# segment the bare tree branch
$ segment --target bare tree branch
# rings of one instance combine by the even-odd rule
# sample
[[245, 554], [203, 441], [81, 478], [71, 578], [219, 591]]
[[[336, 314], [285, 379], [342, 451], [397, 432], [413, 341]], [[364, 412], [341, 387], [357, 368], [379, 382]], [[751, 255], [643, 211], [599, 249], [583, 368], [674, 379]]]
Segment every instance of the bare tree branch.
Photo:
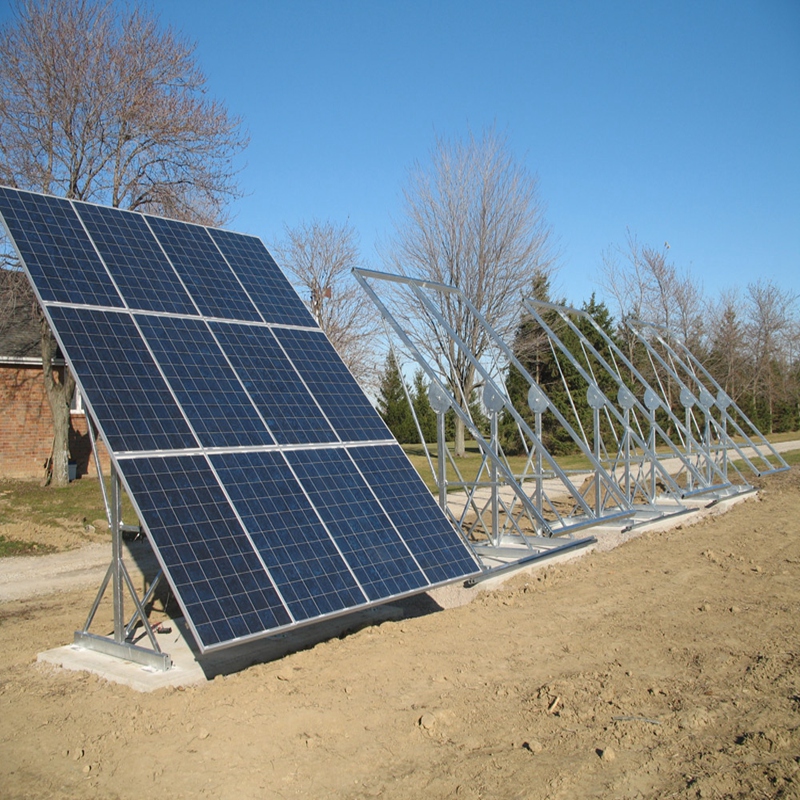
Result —
[[375, 388], [379, 361], [382, 356], [376, 344], [379, 328], [378, 312], [366, 302], [351, 273], [352, 269], [360, 264], [360, 255], [356, 233], [349, 223], [337, 224], [327, 221], [312, 220], [308, 223], [304, 222], [294, 228], [285, 227], [285, 239], [274, 247], [278, 259], [290, 275], [312, 314], [356, 379], [365, 387]]
[[[206, 96], [206, 79], [194, 60], [194, 46], [145, 11], [103, 0], [17, 0], [11, 22], [0, 29], [0, 183], [31, 190], [209, 224], [223, 223], [226, 203], [239, 194], [233, 159], [248, 143], [239, 118], [229, 114], [224, 105]], [[53, 481], [58, 484], [67, 482], [69, 403], [60, 395], [71, 387], [69, 375], [61, 383], [45, 360], [45, 381], [58, 439], [54, 446]], [[42, 353], [45, 358], [52, 350], [49, 331], [43, 330]]]
[[[536, 278], [551, 273], [555, 264], [552, 233], [544, 218], [544, 205], [540, 197], [537, 178], [513, 157], [504, 138], [489, 128], [479, 139], [471, 134], [464, 140], [436, 139], [427, 163], [414, 163], [403, 193], [403, 213], [385, 259], [393, 271], [458, 287], [501, 334], [509, 335], [519, 321], [520, 296], [531, 291]], [[400, 310], [409, 323], [416, 345], [432, 359], [453, 390], [462, 407], [467, 410], [475, 384], [475, 369], [423, 309], [405, 308]], [[442, 296], [443, 316], [479, 359], [489, 345], [485, 334], [458, 296]], [[459, 419], [456, 430], [456, 453], [464, 454], [464, 429]]]

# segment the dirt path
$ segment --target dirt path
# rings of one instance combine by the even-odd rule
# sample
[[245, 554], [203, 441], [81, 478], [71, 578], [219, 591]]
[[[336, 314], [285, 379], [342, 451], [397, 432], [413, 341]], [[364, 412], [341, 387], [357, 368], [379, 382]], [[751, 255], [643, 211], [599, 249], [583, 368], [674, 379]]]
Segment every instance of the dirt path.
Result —
[[63, 672], [34, 663], [38, 652], [64, 643], [82, 622], [95, 588], [0, 603], [0, 795], [4, 798], [328, 798], [628, 798], [800, 798], [800, 474], [796, 470], [764, 481], [764, 495], [696, 526], [642, 536], [621, 547], [524, 577], [463, 607], [375, 626], [197, 688], [140, 694], [83, 674]]

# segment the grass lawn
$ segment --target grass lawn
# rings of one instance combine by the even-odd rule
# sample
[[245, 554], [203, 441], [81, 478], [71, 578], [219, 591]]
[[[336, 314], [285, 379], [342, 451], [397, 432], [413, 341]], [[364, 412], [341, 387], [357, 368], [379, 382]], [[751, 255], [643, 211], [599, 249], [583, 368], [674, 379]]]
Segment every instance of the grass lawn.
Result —
[[[36, 541], [19, 541], [2, 535], [2, 526], [14, 524], [60, 528], [78, 525], [95, 525], [98, 534], [107, 530], [106, 514], [98, 479], [84, 477], [62, 488], [43, 487], [39, 481], [10, 479], [0, 479], [0, 556], [49, 553], [54, 549]], [[128, 497], [123, 493], [122, 507], [123, 521], [136, 525], [137, 519]], [[110, 478], [106, 478], [106, 487], [110, 493]]]
[[[435, 481], [421, 444], [407, 444], [402, 447], [430, 490], [435, 492]], [[466, 457], [457, 460], [458, 468], [465, 481], [471, 481], [475, 479], [481, 463], [481, 455], [478, 445], [474, 442], [466, 446]], [[560, 467], [568, 473], [575, 471], [583, 472], [592, 470], [589, 461], [581, 453], [564, 456], [559, 456], [556, 460]], [[800, 432], [789, 432], [768, 436], [769, 442], [776, 443], [800, 439]], [[526, 458], [523, 456], [509, 458], [508, 460], [516, 475], [524, 469]], [[780, 454], [790, 466], [800, 463], [800, 450]], [[447, 481], [456, 481], [457, 475], [448, 461]], [[436, 469], [437, 445], [429, 445], [433, 461], [433, 469]], [[736, 460], [735, 464], [745, 475], [748, 471], [742, 462]], [[670, 448], [663, 446], [655, 448], [659, 454], [667, 454]], [[448, 448], [452, 451], [453, 443], [449, 441]]]
[[[21, 541], [2, 535], [3, 524], [25, 523], [31, 526], [63, 527], [79, 524], [94, 524], [98, 533], [106, 533], [105, 510], [97, 479], [84, 477], [63, 488], [42, 487], [38, 481], [0, 479], [0, 556], [52, 553], [53, 547], [34, 541]], [[404, 450], [430, 490], [435, 492], [435, 482], [422, 447], [418, 444], [403, 445]], [[481, 463], [481, 456], [477, 444], [468, 445], [466, 458], [458, 459], [458, 468], [466, 481], [474, 480]], [[588, 461], [581, 455], [558, 457], [558, 464], [566, 471], [586, 471], [589, 467]], [[123, 521], [129, 524], [136, 524], [137, 520], [129, 499], [123, 492]], [[800, 438], [800, 432], [790, 432], [768, 437], [773, 442], [789, 441]], [[800, 465], [800, 449], [781, 454], [790, 465]], [[510, 458], [512, 469], [519, 474], [525, 464], [525, 457]], [[452, 466], [448, 463], [448, 480], [457, 480]], [[432, 444], [433, 466], [436, 470], [436, 446]], [[744, 465], [734, 462], [741, 471], [746, 474]], [[110, 479], [106, 477], [106, 487], [110, 487]]]

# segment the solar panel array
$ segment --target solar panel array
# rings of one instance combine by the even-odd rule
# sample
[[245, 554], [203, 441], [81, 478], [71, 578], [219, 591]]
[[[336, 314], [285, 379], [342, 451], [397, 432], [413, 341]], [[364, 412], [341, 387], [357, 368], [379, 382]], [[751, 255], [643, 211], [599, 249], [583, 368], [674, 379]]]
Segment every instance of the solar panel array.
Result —
[[475, 556], [443, 514], [380, 418], [258, 237], [0, 187], [0, 213], [115, 465], [202, 651], [218, 648], [424, 590], [480, 572]]

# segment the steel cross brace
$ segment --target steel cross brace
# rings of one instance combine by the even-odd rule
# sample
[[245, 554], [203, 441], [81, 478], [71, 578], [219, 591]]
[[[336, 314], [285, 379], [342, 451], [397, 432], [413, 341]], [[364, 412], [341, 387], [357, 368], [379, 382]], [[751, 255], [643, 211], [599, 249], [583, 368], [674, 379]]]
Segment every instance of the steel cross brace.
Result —
[[[570, 315], [577, 316], [587, 321], [602, 338], [612, 353], [616, 355], [631, 372], [643, 388], [646, 396], [648, 392], [655, 397], [655, 393], [646, 380], [608, 335], [587, 312], [538, 300], [527, 298], [525, 302], [529, 309], [531, 305], [555, 311], [578, 337], [582, 344], [594, 357], [607, 373], [617, 384], [621, 391], [628, 389], [618, 370], [611, 366], [580, 329], [574, 323]], [[687, 470], [695, 481], [702, 487], [693, 491], [678, 490], [683, 497], [727, 489], [731, 485], [723, 471], [718, 467], [711, 456], [697, 443], [698, 450], [706, 459], [707, 473], [714, 472], [719, 483], [712, 484], [708, 474], [704, 475], [679, 449], [655, 419], [652, 409], [647, 408], [635, 394], [630, 392], [630, 402], [639, 412], [649, 419], [652, 431], [658, 433], [661, 439], [669, 448], [672, 456], [684, 463]], [[693, 439], [690, 428], [686, 427], [665, 403], [660, 403], [677, 429], [681, 431], [688, 441]], [[653, 441], [648, 446], [647, 457], [658, 460]], [[630, 426], [623, 415], [627, 442], [629, 442], [628, 433]], [[581, 369], [568, 350], [564, 349], [576, 368]], [[611, 401], [606, 397], [606, 402], [611, 406]]]
[[[162, 652], [147, 618], [145, 607], [153, 596], [163, 574], [159, 572], [141, 601], [138, 596], [123, 559], [123, 532], [127, 527], [121, 521], [121, 485], [118, 473], [112, 462], [110, 498], [106, 493], [91, 419], [87, 413], [87, 423], [112, 538], [112, 559], [82, 629], [74, 633], [74, 645], [143, 665], [157, 671], [168, 671], [172, 665], [171, 656]], [[113, 606], [113, 636], [104, 636], [90, 633], [90, 627], [110, 582]], [[152, 649], [133, 644], [130, 639], [140, 619], [150, 642]], [[131, 618], [126, 624], [124, 616], [124, 592], [126, 588], [136, 608]]]
[[[459, 347], [484, 382], [484, 392], [488, 389], [503, 399], [504, 406], [517, 424], [545, 457], [549, 467], [588, 517], [585, 521], [572, 526], [572, 530], [631, 515], [630, 505], [620, 490], [609, 477], [609, 494], [613, 495], [622, 511], [601, 517], [599, 510], [594, 511], [546, 449], [538, 437], [509, 401], [503, 388], [498, 387], [494, 379], [443, 317], [439, 311], [423, 293], [421, 289], [430, 289], [441, 293], [458, 295], [459, 300], [475, 316], [494, 343], [520, 370], [523, 375], [528, 374], [492, 327], [459, 289], [439, 283], [357, 268], [353, 272], [358, 281], [376, 305], [384, 318], [395, 331], [434, 384], [444, 393], [452, 397], [449, 391], [369, 284], [367, 278], [388, 281], [408, 287], [427, 312], [447, 334], [451, 341]], [[486, 456], [499, 468], [526, 508], [532, 511], [547, 531], [550, 527], [542, 515], [542, 510], [532, 503], [513, 476], [476, 429], [471, 419], [461, 410], [460, 405], [453, 399], [453, 409], [464, 421]], [[605, 471], [592, 452], [552, 405], [548, 407], [567, 428], [582, 451], [597, 470]]]
[[[626, 325], [634, 334], [672, 375], [681, 386], [685, 386], [674, 368], [669, 366], [648, 341], [639, 328], [649, 328], [655, 332], [658, 341], [675, 362], [693, 379], [700, 393], [704, 392], [713, 397], [695, 371], [694, 367], [698, 368], [706, 379], [718, 392], [714, 403], [719, 411], [725, 426], [721, 426], [710, 416], [710, 409], [706, 412], [710, 422], [716, 425], [720, 434], [757, 476], [763, 476], [788, 470], [789, 465], [749, 418], [727, 394], [720, 385], [686, 346], [677, 341], [668, 328], [636, 319], [630, 318], [625, 320]], [[748, 457], [740, 446], [728, 435], [726, 427], [727, 423], [731, 424], [746, 443], [769, 468], [760, 470]], [[760, 441], [760, 445], [753, 441], [727, 409], [731, 406]], [[766, 447], [779, 464], [777, 469], [761, 451], [760, 446]], [[670, 336], [676, 346], [682, 350], [690, 364], [685, 362], [670, 343], [666, 341], [665, 336]]]

